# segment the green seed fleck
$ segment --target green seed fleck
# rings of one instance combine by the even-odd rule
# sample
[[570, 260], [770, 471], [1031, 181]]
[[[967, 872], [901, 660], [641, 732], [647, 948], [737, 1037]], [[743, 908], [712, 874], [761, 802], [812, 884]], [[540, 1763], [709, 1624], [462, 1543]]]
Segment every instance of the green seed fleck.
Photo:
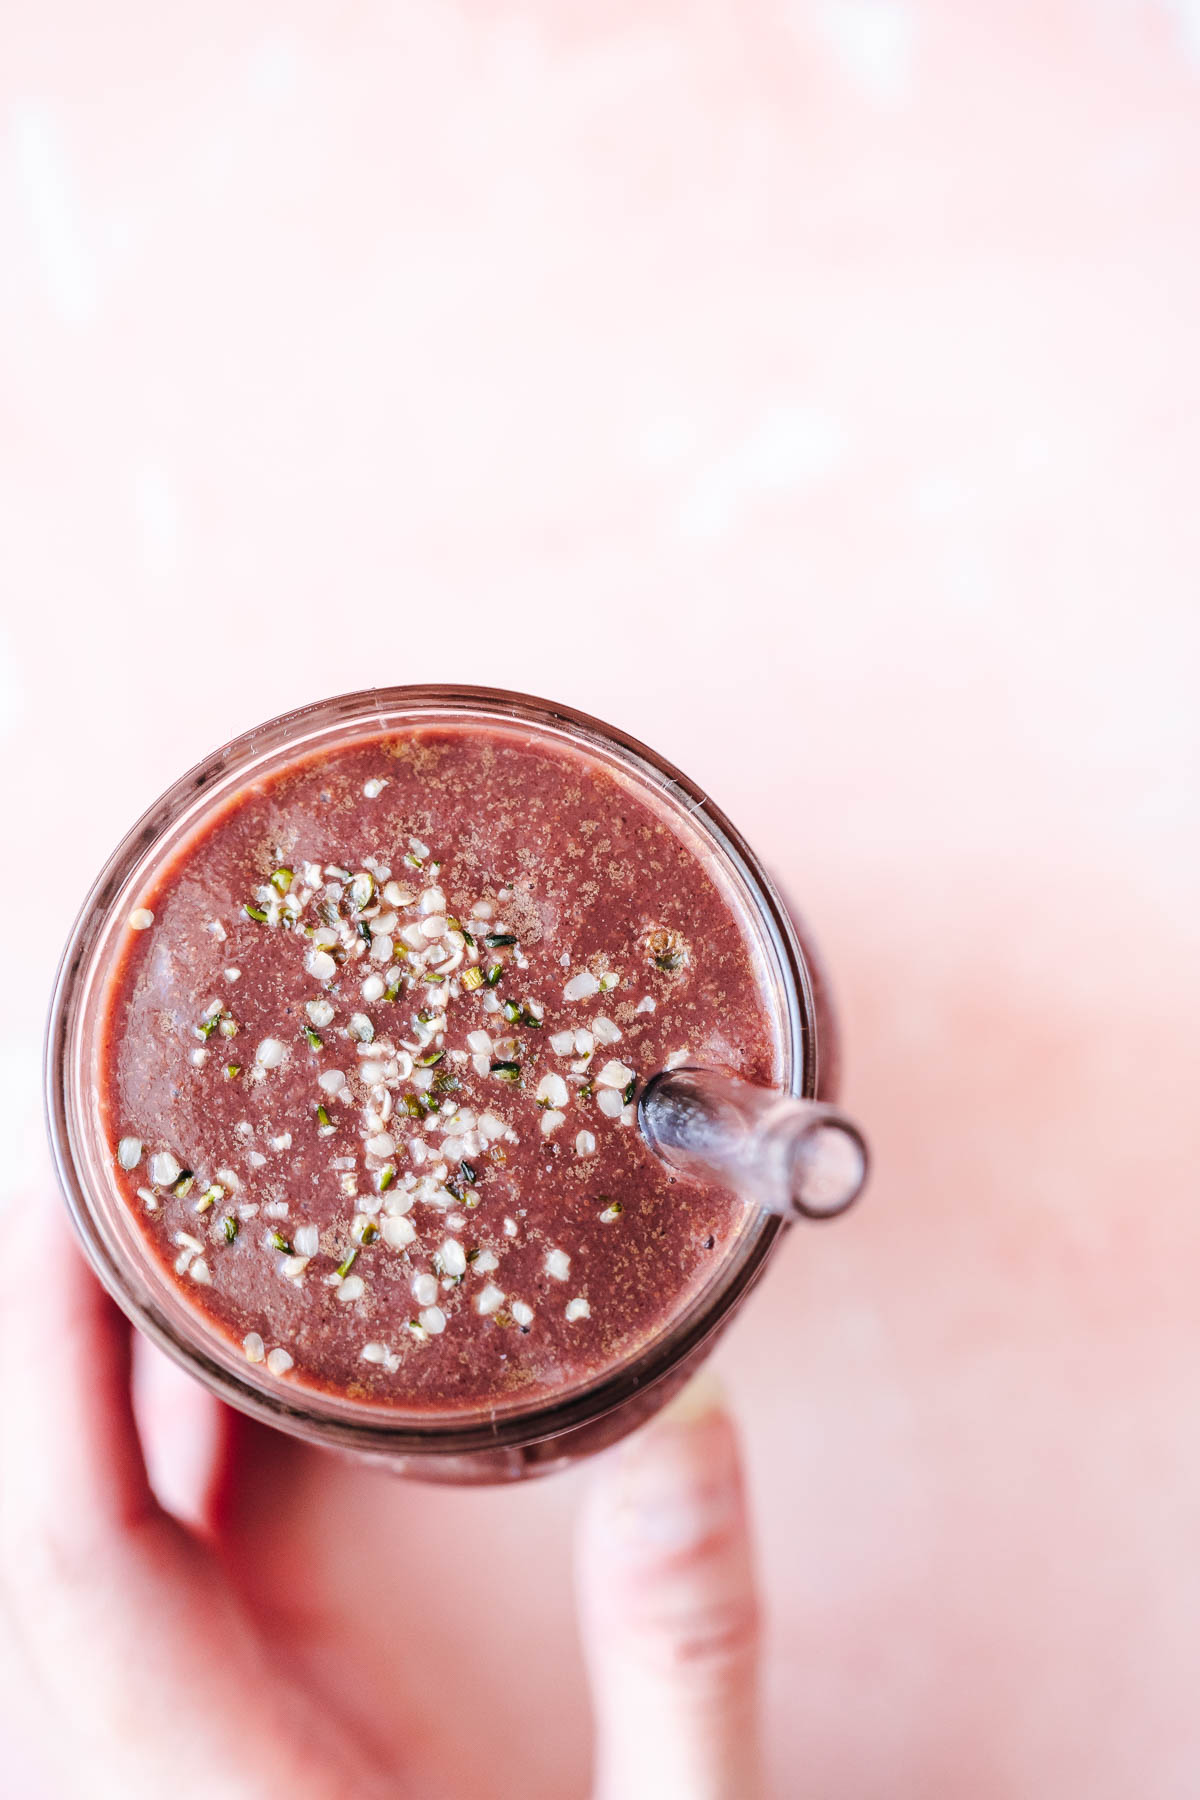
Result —
[[292, 884], [293, 878], [293, 871], [282, 867], [275, 870], [270, 879], [271, 885], [275, 887], [278, 893], [282, 895], [288, 892]]
[[234, 1215], [227, 1215], [223, 1221], [223, 1230], [226, 1243], [232, 1243], [238, 1234], [239, 1228], [239, 1221]]
[[339, 1267], [337, 1271], [339, 1277], [344, 1279], [350, 1272], [358, 1256], [359, 1252], [357, 1248], [352, 1249], [345, 1260]]
[[269, 1234], [269, 1242], [279, 1252], [286, 1255], [292, 1255], [292, 1247], [289, 1241], [277, 1230], [272, 1230]]

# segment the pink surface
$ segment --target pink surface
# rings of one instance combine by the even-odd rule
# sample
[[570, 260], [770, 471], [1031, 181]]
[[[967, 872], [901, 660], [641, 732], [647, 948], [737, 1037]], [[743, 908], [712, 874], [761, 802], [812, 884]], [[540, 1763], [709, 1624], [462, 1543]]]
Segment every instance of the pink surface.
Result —
[[[36, 1047], [53, 961], [88, 878], [134, 814], [186, 765], [237, 728], [319, 694], [378, 681], [488, 679], [569, 699], [651, 740], [712, 789], [809, 913], [834, 970], [848, 1039], [848, 1100], [871, 1127], [879, 1172], [861, 1213], [828, 1232], [799, 1232], [720, 1357], [745, 1415], [773, 1614], [771, 1732], [778, 1791], [879, 1797], [1194, 1795], [1200, 1779], [1192, 1674], [1200, 1644], [1196, 1107], [1200, 358], [1200, 14], [1193, 0], [959, 6], [856, 0], [822, 4], [394, 7], [149, 8], [23, 7], [0, 28], [0, 692], [10, 864], [37, 926], [10, 956], [4, 1059], [13, 1193], [40, 1169]], [[366, 1481], [396, 1547], [377, 1572], [397, 1608], [376, 1649], [434, 1721], [453, 1716], [459, 1790], [549, 1800], [582, 1791], [583, 1698], [549, 1704], [573, 1653], [565, 1588], [571, 1481], [524, 1493], [447, 1495]], [[409, 1520], [444, 1542], [443, 1571], [488, 1533], [487, 1635], [472, 1635], [480, 1589], [403, 1562]], [[298, 1470], [287, 1501], [317, 1534], [335, 1506], [362, 1506], [363, 1476], [324, 1462]], [[345, 1682], [343, 1593], [329, 1592], [330, 1681]], [[523, 1648], [519, 1665], [487, 1654], [501, 1625]]]

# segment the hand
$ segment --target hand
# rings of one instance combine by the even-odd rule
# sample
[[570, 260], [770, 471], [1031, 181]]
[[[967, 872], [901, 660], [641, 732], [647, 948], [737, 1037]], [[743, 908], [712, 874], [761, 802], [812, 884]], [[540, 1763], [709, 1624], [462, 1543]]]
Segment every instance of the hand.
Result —
[[[437, 1748], [394, 1692], [389, 1730], [376, 1742], [322, 1681], [297, 1590], [304, 1582], [304, 1547], [283, 1545], [268, 1569], [240, 1570], [236, 1518], [270, 1504], [284, 1454], [313, 1456], [211, 1404], [219, 1442], [195, 1516], [184, 1522], [155, 1498], [131, 1399], [130, 1328], [88, 1272], [59, 1213], [40, 1208], [25, 1221], [34, 1242], [23, 1255], [15, 1217], [0, 1275], [0, 1442], [4, 1443], [0, 1575], [18, 1672], [30, 1689], [23, 1717], [56, 1766], [47, 1792], [57, 1800], [164, 1800], [466, 1800], [465, 1789], [439, 1784]], [[697, 1388], [595, 1467], [578, 1535], [581, 1620], [596, 1712], [596, 1800], [752, 1800], [759, 1791], [755, 1705], [757, 1614], [734, 1430], [709, 1390]], [[497, 1771], [496, 1797], [525, 1791], [520, 1770]], [[537, 1706], [554, 1703], [547, 1694], [531, 1704], [527, 1741], [536, 1760]]]

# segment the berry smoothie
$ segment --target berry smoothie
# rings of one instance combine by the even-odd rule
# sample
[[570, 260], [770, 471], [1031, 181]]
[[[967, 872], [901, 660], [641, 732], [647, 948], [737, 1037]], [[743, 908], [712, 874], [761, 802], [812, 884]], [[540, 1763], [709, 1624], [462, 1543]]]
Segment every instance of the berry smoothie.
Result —
[[362, 737], [293, 762], [232, 797], [184, 843], [131, 909], [104, 1003], [100, 1105], [116, 1181], [147, 1247], [204, 1331], [221, 1335], [263, 1380], [413, 1415], [474, 1413], [572, 1391], [639, 1355], [711, 1280], [746, 1228], [747, 1209], [730, 1193], [675, 1180], [644, 1145], [635, 1120], [640, 1085], [666, 1064], [697, 1061], [766, 1085], [781, 1079], [781, 1030], [756, 969], [756, 942], [734, 896], [652, 796], [581, 751], [503, 724], [441, 723]]

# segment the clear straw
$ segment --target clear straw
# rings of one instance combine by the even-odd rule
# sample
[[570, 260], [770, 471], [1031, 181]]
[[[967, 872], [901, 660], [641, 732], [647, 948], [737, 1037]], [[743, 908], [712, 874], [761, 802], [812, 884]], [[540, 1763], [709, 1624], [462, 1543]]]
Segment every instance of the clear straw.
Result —
[[639, 1105], [639, 1125], [650, 1148], [673, 1169], [730, 1187], [764, 1210], [789, 1218], [829, 1219], [850, 1207], [865, 1185], [869, 1160], [865, 1139], [853, 1122], [833, 1106], [799, 1099], [696, 1067], [684, 1067], [659, 1073], [646, 1084]]

